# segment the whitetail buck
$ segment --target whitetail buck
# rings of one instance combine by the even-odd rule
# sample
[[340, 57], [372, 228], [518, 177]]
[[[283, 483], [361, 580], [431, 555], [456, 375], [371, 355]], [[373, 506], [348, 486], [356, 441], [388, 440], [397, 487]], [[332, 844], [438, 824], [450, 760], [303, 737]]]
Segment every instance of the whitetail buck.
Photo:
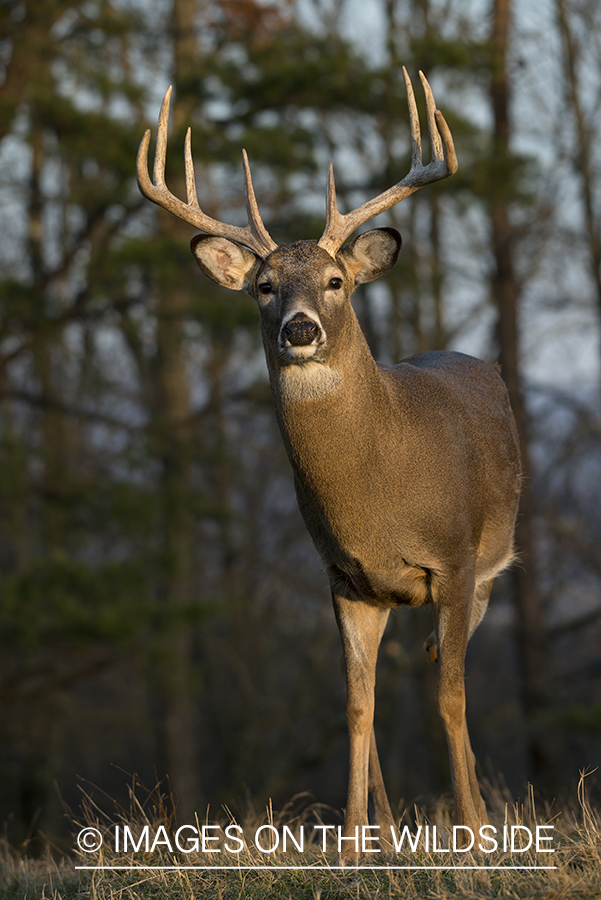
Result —
[[[360, 226], [425, 185], [455, 173], [457, 164], [451, 133], [422, 74], [433, 160], [423, 166], [419, 120], [411, 83], [405, 71], [412, 137], [411, 172], [398, 184], [344, 216], [338, 212], [332, 168], [329, 177], [326, 230], [320, 240], [277, 246], [260, 220], [246, 155], [243, 151], [248, 225], [244, 228], [222, 224], [202, 212], [197, 201], [189, 129], [185, 149], [187, 204], [168, 192], [164, 178], [170, 91], [165, 95], [159, 119], [153, 182], [148, 175], [149, 130], [141, 142], [136, 169], [143, 195], [206, 233], [192, 238], [191, 247], [201, 270], [220, 285], [249, 293], [258, 302], [261, 330], [279, 427], [293, 469], [299, 508], [328, 574], [346, 665], [350, 768], [344, 834], [354, 837], [356, 826], [368, 825], [368, 792], [372, 797], [375, 822], [388, 832], [393, 819], [382, 778], [373, 727], [375, 675], [378, 648], [391, 608], [431, 604], [435, 626], [430, 649], [438, 655], [437, 703], [447, 737], [455, 799], [455, 822], [475, 831], [486, 821], [486, 810], [479, 791], [465, 717], [464, 662], [468, 640], [484, 614], [494, 577], [512, 560], [514, 527], [520, 488], [520, 466], [515, 425], [504, 385], [496, 369], [474, 358], [455, 352], [424, 352], [389, 368], [374, 362], [349, 299], [356, 286], [384, 276], [396, 263], [402, 239], [396, 230], [382, 227], [362, 234], [341, 250], [343, 242]], [[357, 859], [352, 840], [342, 855], [347, 863]]]

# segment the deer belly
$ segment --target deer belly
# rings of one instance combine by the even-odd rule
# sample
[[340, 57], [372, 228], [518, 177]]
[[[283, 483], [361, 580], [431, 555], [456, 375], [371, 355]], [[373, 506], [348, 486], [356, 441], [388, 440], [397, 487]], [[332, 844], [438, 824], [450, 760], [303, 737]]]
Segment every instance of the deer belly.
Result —
[[359, 599], [384, 607], [393, 607], [401, 605], [416, 607], [431, 602], [431, 572], [426, 568], [410, 564], [401, 557], [384, 570], [374, 570], [365, 566], [360, 560], [354, 557], [350, 557], [332, 564], [326, 564], [331, 586], [334, 593], [350, 600]]

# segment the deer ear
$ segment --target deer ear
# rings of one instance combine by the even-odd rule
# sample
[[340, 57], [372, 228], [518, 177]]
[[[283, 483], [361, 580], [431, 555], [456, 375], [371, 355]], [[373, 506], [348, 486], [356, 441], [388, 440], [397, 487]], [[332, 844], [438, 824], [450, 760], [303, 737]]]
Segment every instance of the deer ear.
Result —
[[347, 267], [354, 276], [356, 284], [366, 283], [380, 278], [389, 272], [397, 262], [402, 242], [401, 235], [395, 229], [386, 227], [371, 230], [358, 236], [351, 244], [341, 250], [338, 255], [342, 257]]
[[258, 257], [251, 251], [239, 244], [224, 238], [200, 234], [191, 239], [191, 250], [201, 270], [209, 277], [220, 285], [233, 290], [246, 290], [251, 280], [253, 271], [260, 261]]

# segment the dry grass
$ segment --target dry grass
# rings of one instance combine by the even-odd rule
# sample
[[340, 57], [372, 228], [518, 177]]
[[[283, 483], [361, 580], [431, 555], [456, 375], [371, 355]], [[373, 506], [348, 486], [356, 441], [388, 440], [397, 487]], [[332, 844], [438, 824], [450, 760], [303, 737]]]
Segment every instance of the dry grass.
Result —
[[[241, 868], [260, 865], [288, 865], [335, 866], [335, 849], [324, 854], [317, 843], [305, 847], [305, 852], [262, 854], [251, 844], [235, 856], [203, 853], [171, 854], [164, 846], [153, 853], [114, 853], [114, 826], [128, 824], [135, 835], [148, 825], [151, 836], [162, 823], [170, 835], [176, 831], [163, 798], [154, 790], [141, 802], [132, 790], [131, 809], [109, 819], [88, 798], [84, 807], [84, 822], [75, 823], [75, 834], [83, 825], [98, 828], [105, 837], [103, 849], [93, 854], [76, 853], [72, 859], [57, 862], [50, 857], [40, 860], [24, 859], [5, 846], [0, 859], [0, 897], [9, 900], [75, 900], [172, 900], [176, 898], [209, 898], [213, 900], [261, 900], [268, 897], [319, 900], [370, 898], [396, 898], [440, 900], [483, 900], [505, 898], [548, 900], [601, 898], [601, 816], [587, 801], [584, 775], [580, 783], [577, 802], [558, 816], [536, 810], [532, 793], [523, 805], [509, 805], [502, 789], [489, 789], [488, 798], [494, 824], [523, 824], [532, 830], [536, 825], [554, 824], [554, 853], [543, 855], [528, 851], [518, 857], [500, 851], [490, 854], [439, 854], [403, 851], [388, 858], [376, 857], [378, 864], [425, 866], [456, 864], [465, 868], [452, 870], [421, 869], [412, 871], [356, 869], [268, 870]], [[260, 816], [249, 810], [242, 818], [245, 838], [262, 825], [272, 825], [281, 831], [285, 823], [294, 832], [303, 823], [308, 834], [320, 819], [321, 810], [313, 805], [296, 814], [294, 803], [275, 816], [269, 808]], [[237, 870], [160, 870], [158, 866], [215, 866], [215, 859], [240, 866]], [[154, 869], [81, 871], [75, 866], [88, 865], [149, 865]], [[465, 866], [505, 866], [514, 864], [534, 866], [555, 865], [553, 870], [469, 869]], [[443, 807], [432, 813], [432, 821], [448, 827], [448, 812]], [[412, 830], [427, 823], [423, 812], [417, 811], [412, 823], [405, 817]], [[220, 823], [223, 827], [234, 820], [231, 816]]]

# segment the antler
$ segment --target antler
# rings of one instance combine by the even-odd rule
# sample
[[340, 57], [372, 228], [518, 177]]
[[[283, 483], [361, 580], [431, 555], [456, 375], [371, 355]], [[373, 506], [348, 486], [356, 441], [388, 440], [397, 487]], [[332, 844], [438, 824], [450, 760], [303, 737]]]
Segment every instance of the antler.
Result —
[[327, 197], [327, 210], [326, 227], [318, 245], [334, 256], [343, 243], [358, 227], [379, 214], [387, 210], [423, 186], [450, 176], [457, 171], [458, 165], [451, 132], [441, 112], [437, 109], [429, 83], [421, 71], [419, 73], [426, 99], [428, 128], [433, 157], [427, 166], [423, 166], [422, 157], [420, 125], [412, 84], [404, 66], [403, 68], [408, 98], [411, 132], [412, 151], [410, 172], [404, 179], [383, 193], [346, 214], [340, 214], [337, 207], [333, 167], [330, 163]]
[[140, 192], [150, 200], [206, 233], [230, 239], [242, 244], [254, 251], [259, 257], [264, 258], [277, 247], [262, 223], [255, 196], [246, 151], [243, 149], [243, 163], [245, 178], [245, 195], [248, 223], [245, 228], [225, 224], [206, 215], [200, 208], [197, 197], [191, 147], [191, 128], [188, 129], [185, 141], [185, 163], [187, 204], [180, 200], [167, 189], [165, 182], [165, 168], [167, 141], [167, 131], [171, 92], [171, 85], [164, 96], [159, 117], [153, 176], [152, 182], [148, 170], [148, 152], [151, 133], [148, 129], [142, 138], [137, 157], [137, 176]]

